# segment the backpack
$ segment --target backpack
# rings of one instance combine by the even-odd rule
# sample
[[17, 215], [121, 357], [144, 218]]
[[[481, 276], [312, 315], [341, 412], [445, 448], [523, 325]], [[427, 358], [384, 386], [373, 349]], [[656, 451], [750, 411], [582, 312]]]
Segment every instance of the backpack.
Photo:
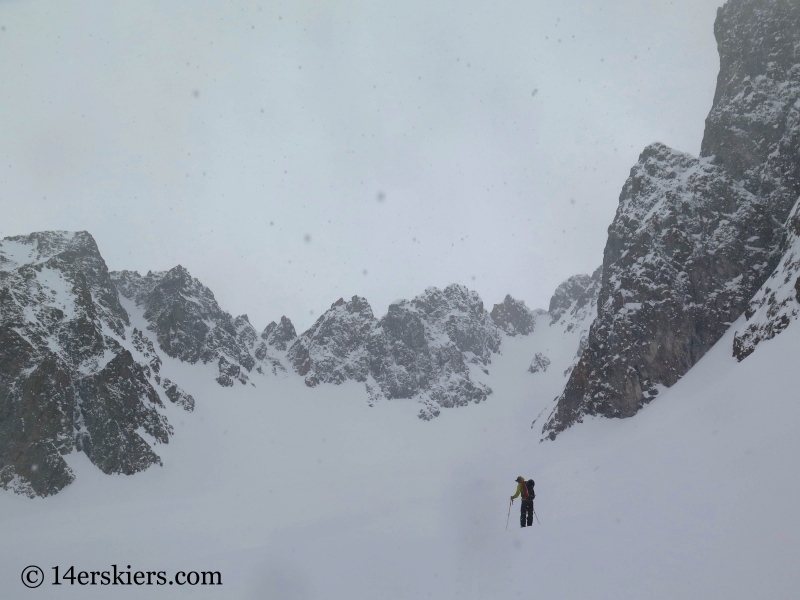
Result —
[[528, 498], [531, 499], [531, 500], [535, 498], [534, 486], [535, 484], [534, 480], [530, 479], [525, 482], [525, 485], [527, 489], [528, 494]]

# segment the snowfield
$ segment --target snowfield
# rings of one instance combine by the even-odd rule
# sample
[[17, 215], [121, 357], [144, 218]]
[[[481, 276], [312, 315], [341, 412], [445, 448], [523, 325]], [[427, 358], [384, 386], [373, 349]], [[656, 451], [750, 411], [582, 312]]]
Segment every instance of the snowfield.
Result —
[[[542, 426], [564, 384], [564, 370], [572, 364], [579, 338], [540, 319], [532, 336], [504, 339], [489, 368], [494, 395], [481, 404], [449, 410], [430, 423], [419, 420], [417, 401], [391, 400], [369, 406], [364, 386], [354, 382], [308, 389], [300, 378], [257, 378], [257, 385], [224, 389], [215, 383], [215, 365], [189, 365], [164, 357], [163, 373], [181, 382], [197, 401], [194, 414], [168, 403], [165, 411], [176, 432], [170, 443], [154, 447], [165, 463], [133, 476], [105, 476], [80, 452], [67, 457], [77, 480], [54, 497], [33, 500], [7, 492], [0, 494], [0, 598], [231, 598], [298, 599], [421, 598], [680, 599], [796, 598], [800, 593], [800, 435], [800, 410], [796, 374], [800, 327], [791, 327], [738, 364], [730, 352], [734, 327], [683, 379], [630, 420], [593, 419], [567, 430], [554, 441], [539, 442]], [[87, 571], [111, 570], [111, 565], [146, 571], [221, 571], [222, 587], [52, 585], [52, 566]], [[518, 500], [505, 531], [509, 498], [519, 474], [536, 479], [536, 512], [541, 523], [520, 531]], [[27, 565], [40, 565], [47, 580], [39, 589], [25, 590], [19, 576]], [[531, 374], [527, 369], [536, 351], [553, 361], [546, 372]]]

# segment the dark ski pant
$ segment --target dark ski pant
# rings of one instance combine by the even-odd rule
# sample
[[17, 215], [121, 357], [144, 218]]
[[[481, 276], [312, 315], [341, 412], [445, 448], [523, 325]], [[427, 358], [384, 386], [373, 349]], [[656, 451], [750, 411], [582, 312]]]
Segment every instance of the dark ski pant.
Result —
[[520, 523], [521, 527], [532, 526], [533, 518], [533, 499], [522, 499], [521, 504]]

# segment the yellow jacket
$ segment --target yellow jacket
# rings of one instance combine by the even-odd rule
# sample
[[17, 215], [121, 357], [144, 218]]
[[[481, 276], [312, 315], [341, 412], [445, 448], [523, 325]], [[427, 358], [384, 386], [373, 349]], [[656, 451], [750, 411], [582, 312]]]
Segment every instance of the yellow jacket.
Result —
[[525, 486], [525, 482], [518, 482], [517, 490], [515, 494], [511, 499], [515, 499], [521, 495], [522, 495], [523, 499], [526, 499], [528, 495], [527, 492], [527, 488], [525, 488], [525, 492], [523, 495], [523, 486]]

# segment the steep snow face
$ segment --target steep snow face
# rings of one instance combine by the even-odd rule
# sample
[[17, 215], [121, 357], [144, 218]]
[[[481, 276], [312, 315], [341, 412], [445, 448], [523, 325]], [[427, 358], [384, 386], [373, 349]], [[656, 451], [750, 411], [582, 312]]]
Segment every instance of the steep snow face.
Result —
[[[0, 244], [0, 486], [32, 496], [55, 494], [74, 479], [74, 474], [62, 457], [78, 449], [106, 473], [134, 473], [161, 461], [138, 431], [144, 431], [157, 443], [167, 443], [172, 430], [159, 410], [165, 406], [150, 380], [159, 371], [160, 359], [136, 349], [138, 343], [146, 353], [146, 342], [130, 330], [129, 314], [121, 305], [106, 265], [89, 233], [46, 232], [4, 239]], [[190, 398], [175, 385], [175, 397], [188, 403]]]
[[500, 349], [500, 335], [477, 294], [460, 285], [451, 285], [443, 290], [430, 288], [412, 300], [393, 303], [383, 318], [376, 320], [367, 301], [355, 296], [348, 302], [340, 299], [291, 345], [286, 355], [296, 372], [305, 378], [306, 384], [312, 387], [322, 383], [341, 383], [347, 380], [365, 382], [372, 402], [383, 399], [404, 398], [417, 398], [425, 405], [419, 415], [426, 420], [438, 415], [440, 407], [451, 407], [484, 400], [492, 392], [486, 385], [474, 381], [470, 373], [473, 367], [485, 371], [492, 354]]
[[799, 199], [787, 223], [786, 249], [780, 262], [774, 271], [752, 299], [745, 313], [747, 322], [739, 327], [733, 340], [733, 354], [740, 362], [754, 351], [759, 343], [773, 338], [795, 321], [800, 313], [800, 201]]
[[111, 273], [121, 294], [143, 308], [149, 330], [155, 333], [160, 349], [168, 356], [193, 364], [216, 362], [219, 374], [216, 381], [222, 386], [231, 387], [237, 382], [244, 384], [249, 382], [249, 373], [258, 366], [258, 372], [264, 372], [263, 366], [273, 373], [283, 368], [264, 348], [259, 353], [262, 359], [255, 359], [257, 334], [245, 317], [234, 320], [231, 315], [221, 309], [211, 291], [179, 265], [169, 271], [156, 273], [150, 272], [144, 277], [135, 272], [127, 271]]
[[527, 307], [523, 301], [517, 300], [507, 295], [502, 303], [494, 305], [490, 315], [494, 324], [510, 336], [523, 335], [529, 335], [534, 329], [536, 322], [536, 314]]
[[795, 0], [730, 0], [719, 10], [714, 29], [720, 56], [720, 69], [713, 106], [707, 119], [701, 154], [725, 168], [734, 180], [742, 180], [749, 191], [768, 198], [778, 227], [784, 222], [800, 193], [800, 65], [800, 4]]
[[610, 417], [630, 417], [657, 394], [659, 386], [671, 386], [702, 357], [744, 310], [747, 304], [775, 263], [777, 242], [771, 213], [765, 202], [733, 181], [726, 172], [706, 159], [699, 160], [656, 143], [644, 151], [624, 187], [605, 251], [597, 318], [590, 329], [587, 346], [559, 400], [558, 407], [543, 431], [554, 435], [588, 414]]

